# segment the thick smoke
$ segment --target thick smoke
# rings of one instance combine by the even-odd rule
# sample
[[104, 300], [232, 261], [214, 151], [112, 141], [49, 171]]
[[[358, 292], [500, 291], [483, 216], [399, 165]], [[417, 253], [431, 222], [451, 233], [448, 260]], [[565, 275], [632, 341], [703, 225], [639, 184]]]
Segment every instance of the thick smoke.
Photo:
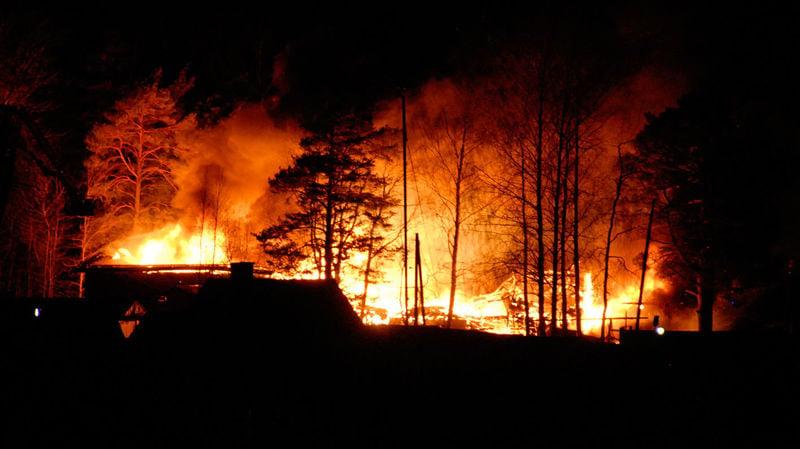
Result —
[[[248, 253], [254, 244], [249, 233], [258, 231], [284, 213], [286, 209], [286, 201], [270, 194], [268, 181], [279, 169], [290, 164], [293, 156], [298, 150], [302, 132], [296, 124], [289, 122], [276, 122], [260, 104], [246, 104], [239, 107], [231, 116], [212, 127], [198, 130], [187, 138], [187, 146], [193, 150], [192, 155], [186, 163], [174, 171], [178, 192], [173, 201], [173, 206], [183, 212], [183, 222], [190, 227], [204, 226], [207, 230], [211, 226], [224, 228], [226, 233], [240, 234], [231, 238], [241, 240]], [[248, 257], [252, 254], [234, 254], [234, 258]]]

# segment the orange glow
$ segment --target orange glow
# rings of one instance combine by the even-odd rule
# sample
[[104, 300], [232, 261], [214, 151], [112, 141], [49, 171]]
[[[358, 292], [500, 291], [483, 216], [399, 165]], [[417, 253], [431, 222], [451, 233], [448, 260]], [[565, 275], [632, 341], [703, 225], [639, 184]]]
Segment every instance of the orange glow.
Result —
[[211, 264], [228, 263], [229, 259], [224, 250], [226, 238], [223, 233], [204, 232], [202, 236], [199, 232], [188, 232], [179, 224], [172, 224], [151, 233], [130, 237], [121, 242], [113, 252], [112, 259], [115, 263], [124, 264], [152, 265], [157, 264]]
[[[109, 255], [119, 264], [224, 264], [234, 260], [255, 262], [257, 269], [266, 257], [252, 235], [295, 210], [291, 202], [267, 189], [266, 181], [298, 153], [298, 143], [304, 134], [299, 126], [278, 127], [260, 106], [250, 105], [235, 112], [230, 119], [195, 134], [187, 146], [199, 149], [185, 165], [176, 169], [176, 184], [180, 187], [172, 204], [184, 214], [182, 220], [148, 234], [134, 236], [115, 243]], [[513, 247], [521, 232], [516, 225], [509, 227], [508, 216], [517, 214], [502, 195], [489, 186], [475, 191], [470, 199], [474, 221], [459, 234], [457, 277], [454, 307], [455, 327], [505, 334], [525, 334], [522, 278], [519, 274], [497, 279], [495, 269], [505, 275], [513, 270], [507, 265], [519, 264], [519, 248]], [[412, 206], [408, 230], [421, 235], [421, 263], [424, 270], [426, 325], [446, 325], [449, 300], [452, 238], [450, 212], [438, 199], [452, 194], [453, 188], [438, 160], [423, 147], [431, 144], [424, 125], [433, 126], [430, 118], [442, 109], [456, 115], [465, 112], [460, 87], [449, 81], [431, 82], [418, 96], [409, 98], [409, 127], [414, 188], [409, 191], [408, 204]], [[339, 286], [367, 325], [381, 325], [413, 322], [414, 283], [409, 281], [407, 305], [403, 289], [402, 256], [396, 255], [371, 261], [374, 281], [369, 286], [363, 312], [364, 270], [367, 253], [350, 253], [341, 268]], [[634, 325], [640, 282], [636, 275], [611, 266], [605, 329]], [[603, 325], [603, 273], [596, 260], [581, 260], [581, 330], [584, 335], [599, 336]], [[551, 316], [553, 272], [544, 272], [544, 292], [537, 292], [535, 268], [531, 264], [528, 291], [530, 329], [537, 330], [540, 294], [546, 298], [543, 316], [549, 328], [554, 319], [558, 328], [562, 327], [562, 286], [558, 286], [557, 316]], [[475, 161], [488, 178], [506, 180], [517, 179], [506, 159], [491, 146], [477, 150]], [[650, 267], [643, 294], [642, 324], [660, 312], [660, 306], [649, 300], [655, 291], [667, 286], [655, 277], [656, 267]], [[320, 279], [324, 270], [309, 258], [293, 271], [272, 273], [276, 279]], [[565, 268], [567, 305], [566, 320], [569, 331], [576, 331], [575, 279], [569, 263]], [[615, 176], [612, 157], [585, 176], [607, 181], [596, 183], [610, 189]], [[399, 126], [399, 105], [391, 104], [375, 121], [375, 125]], [[641, 242], [620, 239], [613, 251], [629, 261]], [[402, 226], [400, 214], [394, 215], [386, 238], [398, 246]], [[393, 160], [380, 167], [401, 180], [399, 160]], [[588, 238], [579, 244], [588, 254], [596, 253]], [[409, 278], [414, 280], [413, 250], [409, 252]], [[492, 263], [492, 278], [483, 279], [482, 270]], [[610, 193], [597, 186], [597, 198]], [[219, 223], [219, 229], [212, 230], [209, 221]], [[200, 216], [213, 217], [203, 225]], [[442, 130], [429, 129], [433, 135]]]
[[[157, 231], [128, 238], [121, 242], [113, 252], [112, 260], [119, 264], [158, 265], [203, 264], [224, 264], [231, 261], [225, 251], [226, 236], [220, 232], [204, 232], [202, 238], [199, 232], [187, 232], [181, 224], [170, 224]], [[466, 295], [461, 291], [456, 292], [453, 327], [478, 330], [501, 334], [524, 334], [524, 316], [522, 282], [517, 276], [511, 276], [490, 293], [471, 296]], [[379, 282], [370, 284], [363, 319], [364, 323], [370, 325], [403, 324], [407, 313], [413, 324], [413, 284], [409, 286], [409, 309], [406, 313], [402, 288], [401, 269], [384, 267], [383, 276]], [[634, 325], [639, 294], [637, 282], [632, 282], [609, 293], [605, 324], [607, 329]], [[581, 298], [582, 331], [584, 335], [600, 336], [603, 315], [602, 292], [596, 292], [591, 271], [583, 274]], [[359, 271], [366, 259], [366, 254], [355, 253], [341, 273], [340, 287], [359, 315], [364, 286], [363, 273]], [[445, 288], [442, 293], [435, 296], [426, 291], [425, 306], [426, 325], [446, 326], [449, 292]], [[645, 300], [656, 290], [665, 288], [665, 282], [651, 275], [646, 278], [641, 318], [645, 322], [659, 311]], [[311, 259], [302, 262], [296, 275], [274, 273], [271, 277], [279, 279], [317, 279], [323, 277]], [[529, 314], [532, 320], [538, 319], [538, 296], [535, 291], [535, 282], [529, 284]], [[567, 315], [568, 330], [576, 330], [575, 308], [569, 308]], [[549, 304], [550, 292], [547, 286], [544, 297], [548, 298], [545, 319], [550, 323]], [[562, 305], [558, 304], [557, 325], [561, 325]], [[421, 325], [421, 310], [418, 319]]]

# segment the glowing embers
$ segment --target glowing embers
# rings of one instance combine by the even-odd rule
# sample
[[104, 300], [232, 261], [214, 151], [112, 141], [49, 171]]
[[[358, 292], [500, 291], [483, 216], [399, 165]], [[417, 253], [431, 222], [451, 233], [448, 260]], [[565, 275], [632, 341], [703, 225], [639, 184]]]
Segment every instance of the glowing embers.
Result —
[[[451, 328], [479, 330], [499, 334], [524, 334], [525, 313], [522, 282], [518, 276], [511, 276], [498, 286], [496, 290], [485, 295], [465, 296], [460, 291], [456, 293], [455, 308]], [[386, 282], [370, 286], [370, 293], [363, 318], [365, 324], [406, 324], [405, 316], [399, 281], [390, 282]], [[581, 329], [584, 335], [600, 336], [601, 326], [603, 322], [603, 306], [602, 293], [595, 290], [592, 273], [587, 272], [582, 275], [581, 290]], [[609, 293], [605, 327], [615, 327], [633, 325], [635, 320], [639, 286], [632, 284]], [[425, 325], [446, 327], [448, 296], [446, 292], [438, 297], [425, 297]], [[345, 279], [341, 284], [344, 292], [350, 299], [356, 311], [360, 312], [360, 297], [363, 291], [357, 283]], [[536, 331], [539, 310], [538, 295], [533, 286], [529, 286], [529, 313], [532, 331]], [[574, 289], [568, 286], [567, 293], [570, 305], [566, 313], [568, 331], [576, 331], [576, 311], [574, 307]], [[552, 320], [550, 306], [551, 291], [549, 285], [545, 284], [545, 304], [544, 317], [549, 331]], [[648, 297], [654, 290], [663, 287], [663, 281], [649, 278], [645, 285], [644, 297]], [[561, 331], [563, 308], [560, 300], [557, 306], [556, 327]], [[409, 304], [408, 323], [414, 324], [413, 304]], [[649, 320], [647, 314], [642, 314], [642, 322]], [[421, 311], [416, 322], [422, 324]], [[561, 298], [562, 291], [560, 286], [557, 297]]]
[[115, 263], [122, 264], [152, 265], [157, 264], [212, 264], [227, 263], [229, 259], [224, 249], [226, 241], [225, 235], [221, 231], [211, 232], [188, 232], [179, 223], [169, 225], [155, 231], [130, 237], [118, 243], [117, 249], [113, 252], [112, 259]]

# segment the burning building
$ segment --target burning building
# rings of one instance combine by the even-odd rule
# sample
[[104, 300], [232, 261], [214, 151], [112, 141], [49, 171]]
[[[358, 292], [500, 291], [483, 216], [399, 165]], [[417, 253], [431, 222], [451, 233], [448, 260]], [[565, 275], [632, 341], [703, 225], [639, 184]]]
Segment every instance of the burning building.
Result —
[[[175, 132], [157, 138], [162, 128], [153, 129], [148, 141], [131, 141], [105, 159], [89, 159], [90, 191], [104, 200], [104, 211], [85, 222], [84, 261], [120, 266], [113, 270], [87, 270], [86, 296], [98, 296], [97, 281], [109, 272], [135, 284], [134, 278], [152, 280], [155, 290], [136, 284], [146, 302], [192, 294], [204, 281], [225, 272], [220, 266], [237, 261], [254, 261], [257, 275], [277, 279], [335, 279], [363, 321], [370, 324], [425, 324], [512, 334], [599, 333], [626, 325], [636, 314], [638, 275], [630, 273], [623, 260], [638, 257], [640, 238], [619, 239], [608, 267], [599, 260], [617, 160], [608, 151], [615, 137], [610, 129], [626, 119], [592, 121], [592, 117], [577, 117], [564, 93], [576, 86], [556, 84], [548, 95], [517, 95], [501, 104], [492, 84], [474, 80], [452, 79], [430, 82], [407, 97], [408, 123], [401, 123], [396, 102], [387, 102], [373, 116], [339, 117], [323, 131], [305, 130], [290, 121], [277, 122], [261, 105], [242, 105], [221, 122], [205, 127], [174, 124]], [[128, 108], [152, 110], [152, 95], [168, 97], [183, 90], [159, 88], [157, 82], [115, 106], [115, 122], [96, 127], [88, 142], [98, 155], [107, 146], [97, 142], [130, 124], [121, 119]], [[494, 81], [511, 86], [536, 86], [536, 73], [512, 60], [516, 78]], [[415, 262], [408, 266], [409, 242], [400, 243], [402, 230], [420, 234], [421, 248]], [[651, 270], [643, 288], [645, 296], [667, 285]], [[630, 202], [626, 226], [642, 228], [640, 209]], [[522, 140], [508, 139], [517, 131], [537, 129], [537, 123], [547, 130]], [[398, 140], [409, 143], [407, 167], [400, 164]], [[400, 179], [413, 179], [413, 189], [400, 201]], [[140, 174], [130, 173], [130, 160], [148, 161]], [[411, 205], [408, 223], [401, 223], [400, 204]], [[538, 104], [547, 117], [523, 113]], [[425, 301], [415, 305], [409, 301], [414, 291]], [[600, 272], [610, 272], [610, 280], [600, 285]], [[477, 103], [484, 105], [499, 114], [487, 114]], [[124, 151], [139, 152], [141, 157], [124, 156]], [[392, 131], [403, 127], [405, 140]], [[643, 316], [660, 314], [654, 309]]]

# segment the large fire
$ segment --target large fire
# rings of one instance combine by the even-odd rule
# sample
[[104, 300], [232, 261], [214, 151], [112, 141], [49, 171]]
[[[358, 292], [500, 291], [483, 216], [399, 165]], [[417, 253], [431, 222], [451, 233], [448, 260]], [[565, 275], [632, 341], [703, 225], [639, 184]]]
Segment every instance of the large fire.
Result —
[[[115, 246], [110, 255], [114, 263], [126, 265], [187, 265], [224, 264], [230, 262], [231, 258], [225, 249], [226, 235], [218, 230], [212, 232], [188, 231], [180, 224], [174, 223], [152, 232], [127, 238]], [[490, 293], [467, 297], [461, 290], [456, 293], [453, 327], [471, 329], [500, 334], [524, 334], [524, 317], [522, 283], [516, 276], [511, 276]], [[413, 285], [408, 286], [411, 303], [406, 307], [402, 284], [402, 270], [394, 270], [377, 283], [370, 284], [365, 310], [361, 310], [364, 282], [355, 268], [344, 269], [339, 286], [367, 325], [404, 324], [423, 324], [421, 306], [415, 313], [413, 301]], [[637, 284], [632, 283], [624, 288], [609, 293], [605, 324], [609, 336], [621, 326], [632, 326], [635, 319], [639, 293]], [[602, 293], [598, 294], [592, 273], [583, 274], [581, 297], [582, 332], [586, 335], [600, 336], [603, 313]], [[449, 298], [447, 294], [425, 298], [425, 325], [446, 326]], [[272, 277], [281, 279], [298, 278], [317, 279], [323, 277], [310, 260], [298, 272], [304, 273], [291, 276], [275, 272]], [[663, 281], [653, 276], [647, 276], [643, 297], [647, 298], [656, 290], [665, 287]], [[538, 297], [531, 286], [529, 293], [530, 316], [533, 321], [538, 315]], [[659, 311], [651, 303], [644, 301], [641, 316], [644, 322]], [[567, 311], [568, 330], [577, 330], [574, 307]], [[350, 261], [354, 262], [366, 258], [366, 254], [355, 254]], [[563, 312], [559, 303], [557, 323], [560, 329]], [[545, 315], [548, 325], [551, 320], [548, 301]], [[548, 287], [545, 293], [549, 301], [551, 292]]]
[[115, 263], [122, 264], [151, 265], [197, 264], [211, 264], [228, 263], [229, 259], [224, 250], [226, 238], [222, 232], [207, 233], [186, 231], [181, 224], [170, 224], [158, 230], [145, 234], [133, 236], [121, 242], [113, 252], [111, 258]]
[[[546, 248], [538, 249], [532, 240], [527, 247], [528, 255], [547, 254], [546, 266], [539, 268], [529, 261], [528, 303], [529, 329], [538, 332], [540, 294], [534, 273], [543, 268], [546, 329], [576, 331], [577, 317], [571, 252], [576, 246], [587, 254], [587, 261], [581, 260], [580, 299], [581, 332], [586, 335], [615, 335], [610, 332], [636, 324], [640, 279], [622, 264], [612, 267], [604, 317], [603, 267], [597, 261], [599, 235], [604, 235], [616, 171], [616, 157], [600, 150], [591, 157], [595, 165], [580, 176], [592, 193], [581, 197], [580, 208], [592, 214], [578, 224], [598, 229], [571, 229], [562, 225], [577, 213], [559, 193], [566, 194], [573, 182], [566, 164], [571, 156], [556, 153], [572, 142], [545, 141], [544, 165], [543, 210], [539, 231], [533, 226], [534, 210], [517, 210], [519, 189], [533, 196], [532, 172], [520, 184], [515, 167], [518, 147], [511, 145], [506, 154], [493, 146], [472, 140], [479, 122], [454, 118], [471, 117], [461, 89], [451, 82], [431, 83], [409, 102], [409, 170], [413, 185], [407, 202], [411, 207], [408, 229], [423, 235], [421, 263], [424, 269], [424, 318], [421, 303], [415, 306], [414, 263], [409, 264], [405, 292], [402, 258], [396, 254], [372, 261], [373, 278], [364, 299], [364, 269], [368, 255], [351, 250], [340, 272], [339, 285], [365, 323], [373, 325], [403, 324], [447, 325], [451, 285], [456, 283], [452, 327], [506, 334], [524, 334], [526, 325], [521, 270], [521, 216], [528, 216], [527, 233], [544, 235]], [[249, 261], [259, 266], [266, 256], [253, 235], [295, 210], [288, 199], [270, 191], [268, 180], [291, 163], [304, 134], [299, 127], [276, 125], [263, 108], [252, 106], [243, 107], [217, 126], [199, 130], [186, 144], [195, 149], [192, 157], [173, 170], [177, 192], [170, 202], [174, 212], [181, 211], [183, 218], [150, 233], [132, 236], [110, 245], [107, 254], [115, 264], [158, 265], [197, 265]], [[452, 135], [460, 135], [470, 147], [471, 176], [459, 190], [462, 196], [457, 263], [453, 263], [454, 188], [446, 149]], [[664, 313], [651, 298], [666, 285], [649, 268], [642, 293], [643, 303], [640, 315], [645, 328], [655, 315]], [[273, 272], [275, 278], [322, 278], [319, 263], [309, 259], [291, 273]], [[618, 259], [633, 259], [642, 249], [633, 232], [613, 245]], [[373, 121], [399, 127], [398, 105], [387, 105], [387, 111]], [[397, 247], [402, 220], [396, 213], [385, 236]], [[378, 168], [401, 180], [399, 157]], [[553, 273], [553, 252], [562, 250], [559, 273]], [[482, 270], [490, 263], [503, 267], [484, 277]], [[618, 142], [608, 129], [597, 139]], [[441, 120], [436, 110], [456, 115]], [[555, 217], [564, 216], [559, 230]], [[553, 317], [552, 300], [559, 298]], [[581, 242], [571, 242], [573, 235], [580, 235]], [[642, 223], [626, 223], [639, 230]], [[479, 126], [499, 126], [481, 122]], [[561, 303], [566, 295], [566, 311]]]

